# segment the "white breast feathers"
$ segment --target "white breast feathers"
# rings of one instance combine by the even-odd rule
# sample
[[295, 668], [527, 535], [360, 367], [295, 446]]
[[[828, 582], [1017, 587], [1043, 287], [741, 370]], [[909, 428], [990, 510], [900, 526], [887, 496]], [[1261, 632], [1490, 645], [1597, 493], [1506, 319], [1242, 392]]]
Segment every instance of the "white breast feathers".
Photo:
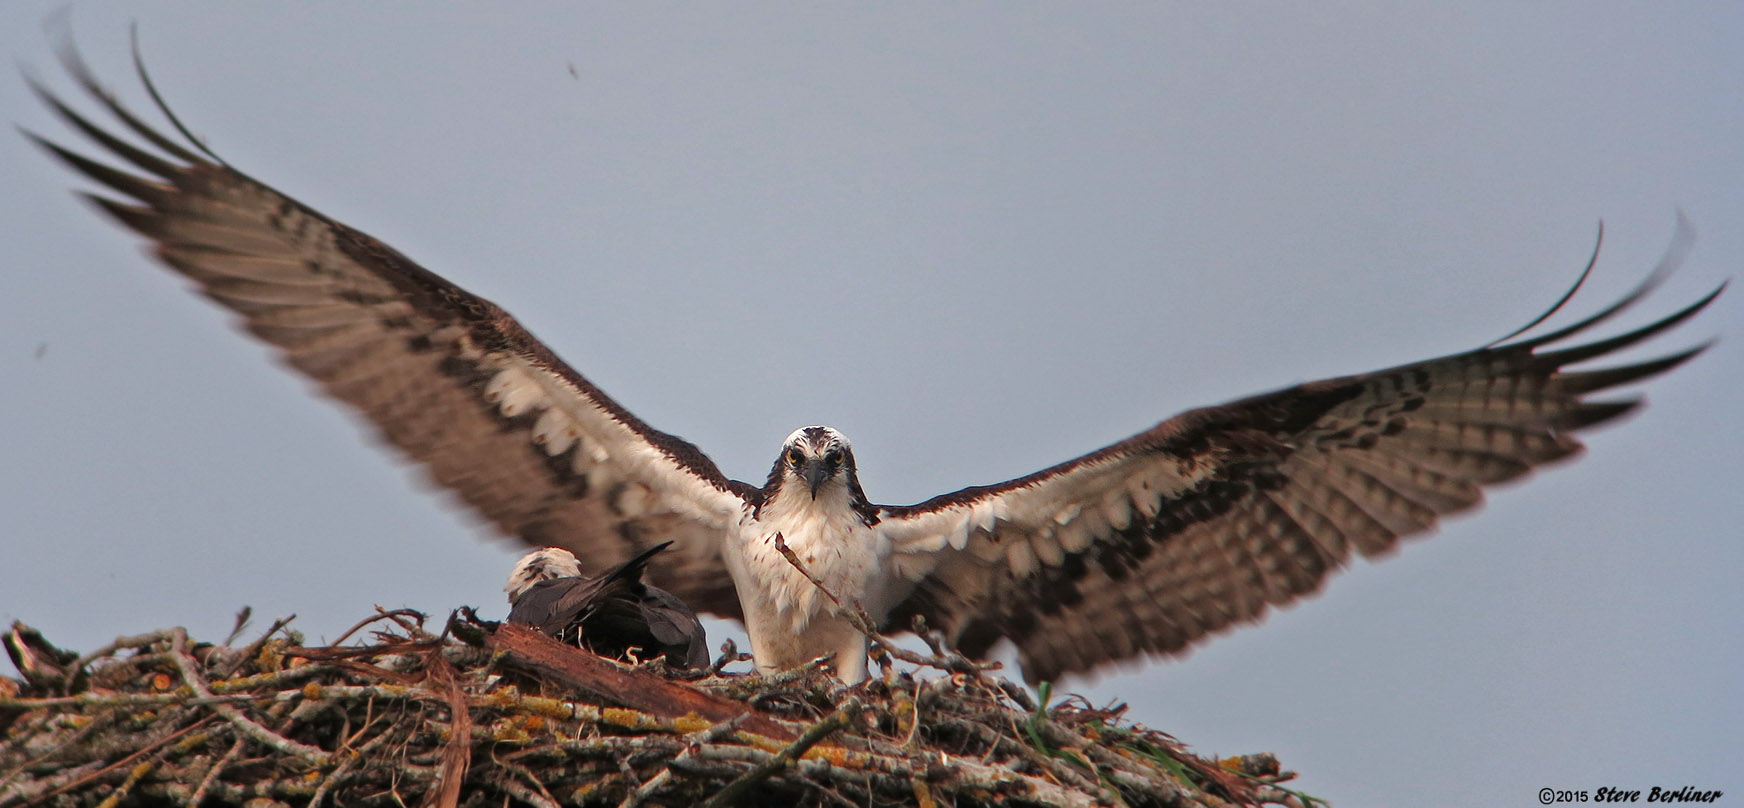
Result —
[[[883, 563], [889, 552], [888, 543], [850, 506], [845, 491], [831, 486], [814, 499], [800, 487], [783, 489], [763, 507], [759, 515], [743, 524], [739, 538], [725, 553], [745, 614], [746, 625], [758, 669], [768, 671], [801, 665], [823, 655], [835, 653], [838, 673], [846, 682], [865, 678], [865, 638], [847, 615], [858, 601], [876, 621], [889, 607], [889, 593]], [[791, 564], [774, 546], [777, 534], [811, 574], [843, 602], [840, 607]]]

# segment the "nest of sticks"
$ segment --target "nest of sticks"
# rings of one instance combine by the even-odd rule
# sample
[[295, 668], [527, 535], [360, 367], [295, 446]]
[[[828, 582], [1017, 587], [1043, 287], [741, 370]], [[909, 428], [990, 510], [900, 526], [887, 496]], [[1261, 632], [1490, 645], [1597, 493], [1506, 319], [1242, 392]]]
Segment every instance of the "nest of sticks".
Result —
[[660, 662], [626, 665], [553, 641], [526, 626], [489, 624], [462, 609], [434, 634], [421, 614], [382, 611], [326, 647], [310, 647], [282, 620], [253, 642], [238, 644], [247, 613], [223, 644], [197, 643], [180, 628], [123, 638], [83, 655], [56, 649], [30, 627], [15, 623], [3, 639], [22, 679], [0, 678], [0, 806], [526, 805], [713, 806], [723, 805], [1132, 806], [1317, 805], [1318, 801], [1280, 785], [1290, 778], [1268, 754], [1213, 761], [1194, 756], [1172, 737], [1123, 720], [1124, 705], [1098, 708], [1075, 696], [1050, 705], [1046, 686], [1036, 695], [931, 640], [929, 654], [876, 643], [882, 675], [846, 688], [819, 664], [768, 676], [721, 671], [744, 658], [730, 647], [708, 671], [673, 671]]

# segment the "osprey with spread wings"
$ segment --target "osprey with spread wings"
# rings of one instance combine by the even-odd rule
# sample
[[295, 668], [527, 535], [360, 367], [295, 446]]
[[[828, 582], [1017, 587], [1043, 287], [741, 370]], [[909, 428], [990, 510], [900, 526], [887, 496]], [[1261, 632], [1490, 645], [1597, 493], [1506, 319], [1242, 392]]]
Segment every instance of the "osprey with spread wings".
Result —
[[[1566, 369], [1641, 342], [1695, 315], [1721, 290], [1637, 330], [1597, 341], [1568, 343], [1645, 296], [1672, 265], [1685, 240], [1641, 288], [1597, 314], [1561, 330], [1513, 341], [1370, 373], [1319, 381], [1180, 414], [1119, 443], [1010, 481], [967, 488], [906, 507], [873, 504], [860, 487], [852, 444], [833, 428], [808, 425], [788, 435], [762, 485], [728, 479], [696, 446], [644, 423], [555, 356], [503, 310], [432, 273], [393, 249], [241, 173], [189, 137], [186, 145], [152, 128], [119, 105], [74, 58], [68, 70], [137, 141], [104, 130], [38, 85], [37, 92], [63, 119], [127, 166], [123, 171], [30, 135], [46, 149], [117, 196], [89, 196], [100, 208], [152, 242], [155, 254], [278, 350], [286, 362], [373, 423], [380, 436], [505, 533], [530, 544], [568, 548], [594, 571], [624, 562], [662, 541], [675, 543], [647, 576], [698, 610], [744, 621], [758, 668], [771, 671], [834, 653], [839, 676], [854, 682], [866, 676], [866, 639], [847, 611], [855, 601], [879, 624], [904, 630], [918, 615], [967, 655], [981, 656], [1010, 640], [1030, 682], [1090, 671], [1120, 660], [1176, 653], [1314, 591], [1354, 554], [1372, 558], [1482, 500], [1482, 489], [1580, 451], [1575, 432], [1623, 416], [1638, 400], [1592, 400], [1592, 394], [1665, 372], [1699, 353], [1701, 346], [1650, 361], [1597, 369]], [[777, 549], [782, 541], [816, 580], [815, 584]]]

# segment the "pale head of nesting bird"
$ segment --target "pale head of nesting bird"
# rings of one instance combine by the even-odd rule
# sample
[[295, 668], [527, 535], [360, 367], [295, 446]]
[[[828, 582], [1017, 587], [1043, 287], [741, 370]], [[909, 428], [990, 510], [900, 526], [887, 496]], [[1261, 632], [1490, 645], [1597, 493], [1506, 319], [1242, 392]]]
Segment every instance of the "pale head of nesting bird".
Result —
[[558, 578], [581, 577], [583, 573], [577, 558], [570, 551], [556, 547], [545, 547], [528, 553], [520, 559], [511, 573], [504, 588], [512, 604], [537, 583]]
[[772, 493], [789, 484], [807, 492], [813, 500], [833, 487], [841, 487], [851, 499], [865, 499], [860, 491], [852, 448], [848, 439], [835, 429], [824, 426], [807, 426], [796, 430], [788, 436], [770, 474], [766, 490]]

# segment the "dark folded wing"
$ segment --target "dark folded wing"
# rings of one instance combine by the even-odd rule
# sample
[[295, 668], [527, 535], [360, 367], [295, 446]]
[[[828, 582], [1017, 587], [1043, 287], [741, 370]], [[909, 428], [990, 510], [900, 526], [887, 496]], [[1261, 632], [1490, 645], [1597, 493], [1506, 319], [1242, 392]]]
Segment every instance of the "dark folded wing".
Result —
[[969, 654], [982, 655], [1003, 638], [1015, 643], [1026, 678], [1036, 682], [1134, 657], [1178, 653], [1221, 629], [1261, 619], [1267, 610], [1312, 592], [1354, 553], [1373, 558], [1393, 550], [1399, 538], [1431, 530], [1440, 517], [1479, 505], [1483, 487], [1520, 477], [1539, 465], [1568, 457], [1583, 448], [1573, 433], [1622, 416], [1639, 400], [1594, 401], [1591, 394], [1668, 371], [1700, 352], [1701, 347], [1636, 364], [1578, 372], [1567, 367], [1619, 351], [1693, 316], [1718, 295], [1719, 289], [1677, 313], [1619, 337], [1551, 350], [1644, 297], [1673, 261], [1669, 256], [1661, 271], [1625, 300], [1580, 323], [1551, 334], [1371, 373], [1321, 381], [1185, 413], [1116, 445], [1017, 480], [955, 492], [914, 506], [884, 508], [879, 527], [892, 542], [891, 569], [915, 589], [889, 618], [898, 629], [920, 614]]
[[92, 202], [150, 241], [155, 255], [196, 284], [199, 291], [236, 313], [247, 330], [277, 348], [281, 359], [368, 420], [380, 436], [504, 532], [533, 544], [567, 547], [593, 570], [624, 560], [654, 541], [674, 540], [678, 549], [651, 577], [701, 609], [736, 618], [740, 608], [720, 558], [720, 539], [735, 526], [752, 487], [729, 480], [691, 444], [647, 426], [562, 362], [504, 311], [419, 266], [390, 247], [154, 130], [119, 106], [75, 59], [68, 68], [139, 144], [99, 127], [39, 86], [36, 91], [59, 115], [127, 168], [117, 169], [31, 135], [43, 147], [117, 196], [89, 195]]
[[684, 666], [695, 669], [708, 668], [710, 660], [706, 631], [695, 613], [684, 602], [665, 590], [649, 586], [641, 602], [642, 613], [651, 633], [659, 642], [671, 661], [678, 662], [678, 657], [682, 657]]
[[538, 582], [530, 587], [513, 601], [506, 622], [521, 623], [533, 626], [549, 636], [566, 639], [565, 635], [598, 601], [604, 582], [599, 579], [563, 577]]

